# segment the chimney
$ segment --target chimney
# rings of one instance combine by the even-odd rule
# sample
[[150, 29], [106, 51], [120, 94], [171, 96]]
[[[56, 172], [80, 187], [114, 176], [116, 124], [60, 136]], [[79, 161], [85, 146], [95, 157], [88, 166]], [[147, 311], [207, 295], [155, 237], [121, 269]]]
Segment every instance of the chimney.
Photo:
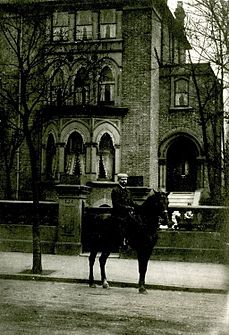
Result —
[[186, 16], [183, 6], [183, 1], [177, 1], [177, 7], [174, 13], [177, 21], [178, 22], [180, 26], [184, 27], [184, 21]]

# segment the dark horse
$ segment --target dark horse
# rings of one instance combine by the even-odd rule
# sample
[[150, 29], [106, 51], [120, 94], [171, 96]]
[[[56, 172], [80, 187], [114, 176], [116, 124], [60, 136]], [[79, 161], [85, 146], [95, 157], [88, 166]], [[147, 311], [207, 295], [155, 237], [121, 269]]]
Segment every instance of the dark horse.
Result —
[[[154, 191], [153, 195], [149, 195], [142, 205], [136, 205], [135, 212], [130, 212], [125, 222], [125, 228], [118, 226], [115, 220], [115, 218], [107, 214], [97, 215], [95, 227], [97, 228], [97, 233], [92, 234], [93, 237], [90, 250], [89, 261], [89, 284], [91, 287], [95, 287], [93, 272], [93, 268], [97, 253], [101, 250], [101, 255], [99, 259], [101, 274], [101, 280], [103, 288], [109, 288], [106, 276], [105, 267], [107, 259], [115, 246], [122, 245], [123, 237], [127, 240], [130, 247], [135, 250], [138, 258], [139, 280], [139, 293], [146, 293], [145, 282], [145, 277], [147, 270], [148, 262], [158, 238], [159, 217], [167, 224], [168, 220], [168, 193]], [[125, 231], [125, 236], [123, 236], [123, 231]]]

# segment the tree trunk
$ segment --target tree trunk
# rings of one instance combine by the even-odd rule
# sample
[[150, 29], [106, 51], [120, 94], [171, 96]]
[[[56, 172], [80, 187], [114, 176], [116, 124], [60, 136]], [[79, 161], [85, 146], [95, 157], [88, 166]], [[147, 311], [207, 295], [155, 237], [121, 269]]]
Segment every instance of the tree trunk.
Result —
[[4, 194], [5, 192], [5, 199], [11, 200], [12, 198], [12, 193], [11, 178], [11, 171], [8, 167], [7, 165], [6, 172], [6, 177], [5, 190]]
[[[4, 193], [5, 199], [11, 200], [12, 198], [12, 187], [11, 180], [12, 164], [10, 165], [8, 162], [8, 155], [9, 151], [7, 147], [5, 148], [4, 149], [4, 156], [5, 174], [6, 178], [5, 185]], [[2, 136], [7, 136], [5, 135], [4, 135]]]
[[42, 273], [41, 251], [40, 232], [40, 222], [39, 199], [39, 190], [37, 164], [37, 156], [35, 148], [33, 144], [31, 134], [28, 128], [29, 127], [24, 126], [24, 130], [27, 144], [29, 150], [31, 167], [32, 181], [32, 185], [33, 207], [34, 212], [33, 219], [33, 265], [32, 270], [34, 274], [38, 274]]

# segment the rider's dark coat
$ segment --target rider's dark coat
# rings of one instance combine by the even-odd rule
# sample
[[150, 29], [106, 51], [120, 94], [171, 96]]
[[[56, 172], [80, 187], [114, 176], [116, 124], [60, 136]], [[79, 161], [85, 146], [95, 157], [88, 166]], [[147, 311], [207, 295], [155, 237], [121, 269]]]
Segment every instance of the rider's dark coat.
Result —
[[124, 218], [129, 214], [130, 210], [134, 208], [135, 206], [134, 202], [132, 198], [131, 192], [125, 187], [121, 187], [121, 185], [117, 185], [112, 191], [111, 196], [112, 200], [113, 210], [112, 212], [113, 216], [120, 218]]

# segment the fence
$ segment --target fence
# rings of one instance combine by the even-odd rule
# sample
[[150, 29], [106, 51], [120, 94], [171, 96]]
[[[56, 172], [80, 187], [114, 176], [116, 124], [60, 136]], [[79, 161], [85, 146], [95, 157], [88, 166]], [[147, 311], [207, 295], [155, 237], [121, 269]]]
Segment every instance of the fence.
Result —
[[[227, 219], [228, 211], [228, 207], [218, 206], [177, 206], [175, 207], [169, 207], [169, 224], [165, 226], [161, 221], [159, 232], [159, 239], [155, 248], [152, 258], [164, 260], [196, 261], [201, 262], [224, 262], [224, 243], [228, 239], [228, 235], [226, 232], [228, 228]], [[82, 226], [82, 241], [83, 251], [88, 251], [87, 237], [90, 232], [90, 225], [93, 224], [94, 217], [99, 214], [111, 214], [111, 208], [107, 207], [100, 207], [98, 208], [85, 208], [84, 216]], [[133, 252], [128, 254], [122, 254], [121, 257], [126, 257], [133, 256]]]
[[[13, 201], [5, 200], [0, 200], [0, 224], [4, 224], [29, 225], [33, 225], [33, 205], [32, 201], [19, 201], [11, 200]], [[39, 205], [39, 210], [41, 222], [41, 225], [50, 226], [58, 226], [58, 203], [54, 202], [45, 202], [41, 201]]]
[[[192, 230], [205, 231], [210, 231], [219, 232], [223, 227], [226, 223], [226, 219], [229, 207], [219, 206], [179, 206], [173, 207], [169, 206], [169, 223], [167, 226], [163, 226], [163, 221], [160, 227], [162, 229], [187, 230], [186, 231]], [[87, 220], [91, 222], [96, 215], [101, 214], [111, 214], [111, 207], [95, 207], [93, 208], [85, 208], [84, 215], [84, 224], [87, 224]]]
[[[169, 207], [169, 213], [170, 221], [168, 226], [164, 226], [162, 221], [159, 232], [159, 239], [154, 252], [153, 257], [158, 259], [167, 260], [173, 259], [193, 261], [223, 262], [224, 245], [228, 240], [228, 207], [218, 206], [177, 206], [175, 207]], [[32, 233], [33, 213], [31, 201], [0, 201], [0, 251], [15, 251], [32, 252]], [[43, 253], [55, 253], [56, 249], [58, 225], [58, 210], [59, 204], [56, 202], [40, 202], [41, 231], [41, 244]], [[111, 207], [100, 207], [98, 208], [85, 208], [82, 221], [81, 232], [82, 251], [88, 251], [88, 237], [90, 233], [90, 225], [93, 224], [95, 215], [102, 214], [111, 214]]]
[[[33, 211], [33, 205], [32, 201], [10, 201], [0, 200], [0, 251], [13, 251], [32, 252], [32, 227], [34, 218]], [[55, 253], [55, 244], [57, 239], [58, 219], [58, 203], [52, 202], [40, 202], [40, 206], [39, 208], [41, 223], [40, 222], [41, 245], [43, 253]]]

